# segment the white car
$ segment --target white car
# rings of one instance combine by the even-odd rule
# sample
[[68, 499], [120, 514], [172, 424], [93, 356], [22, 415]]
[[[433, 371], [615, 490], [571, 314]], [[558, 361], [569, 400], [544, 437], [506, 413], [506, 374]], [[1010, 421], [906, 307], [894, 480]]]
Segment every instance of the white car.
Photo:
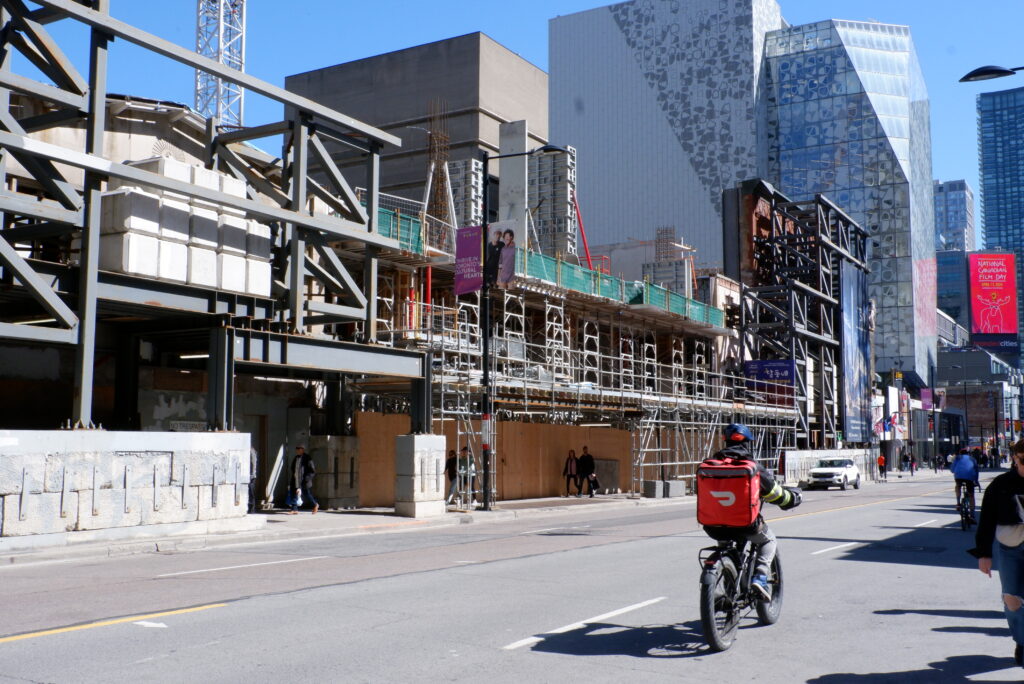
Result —
[[806, 489], [822, 488], [826, 489], [831, 486], [836, 486], [845, 491], [850, 484], [856, 489], [859, 489], [861, 482], [861, 474], [853, 459], [837, 458], [819, 460], [816, 466], [811, 469], [808, 475]]

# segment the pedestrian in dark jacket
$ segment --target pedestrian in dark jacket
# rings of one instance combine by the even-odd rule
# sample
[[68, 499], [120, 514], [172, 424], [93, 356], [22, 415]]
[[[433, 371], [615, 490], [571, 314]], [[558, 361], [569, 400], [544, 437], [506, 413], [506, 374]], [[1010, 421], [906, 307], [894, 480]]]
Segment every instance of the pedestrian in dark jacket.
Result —
[[290, 490], [290, 514], [297, 514], [299, 496], [301, 495], [303, 501], [313, 504], [312, 513], [316, 514], [320, 508], [312, 492], [315, 470], [314, 463], [311, 456], [306, 454], [304, 446], [296, 446], [296, 454], [292, 463], [289, 486]]
[[596, 476], [595, 469], [595, 462], [593, 456], [589, 453], [588, 446], [582, 447], [582, 454], [579, 458], [579, 473], [580, 477], [587, 486], [589, 497], [592, 498], [595, 496], [595, 489], [599, 487], [599, 483]]
[[998, 569], [1005, 616], [1007, 620], [1010, 634], [1015, 643], [1014, 659], [1018, 666], [1024, 665], [1024, 570], [1024, 510], [1021, 505], [1024, 500], [1024, 439], [1011, 446], [1011, 469], [995, 478], [985, 490], [982, 504], [980, 521], [976, 532], [975, 545], [969, 552], [977, 558], [979, 571], [991, 577], [994, 557]]

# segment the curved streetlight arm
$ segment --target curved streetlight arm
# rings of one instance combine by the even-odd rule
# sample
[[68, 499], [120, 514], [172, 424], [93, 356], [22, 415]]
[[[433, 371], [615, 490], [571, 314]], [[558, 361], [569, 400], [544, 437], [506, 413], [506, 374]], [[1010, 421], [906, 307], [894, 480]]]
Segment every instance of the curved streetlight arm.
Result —
[[1016, 72], [1024, 70], [1024, 66], [1012, 68], [1007, 68], [999, 66], [989, 65], [976, 68], [959, 79], [959, 82], [971, 82], [987, 80], [1002, 77], [1014, 75]]

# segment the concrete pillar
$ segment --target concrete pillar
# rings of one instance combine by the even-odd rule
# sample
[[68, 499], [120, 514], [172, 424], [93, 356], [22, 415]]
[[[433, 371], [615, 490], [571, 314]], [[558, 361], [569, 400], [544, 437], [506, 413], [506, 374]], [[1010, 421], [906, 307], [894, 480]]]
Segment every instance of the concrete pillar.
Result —
[[446, 480], [444, 474], [445, 451], [446, 441], [444, 435], [422, 434], [396, 436], [395, 470], [396, 474], [395, 491], [395, 511], [397, 515], [415, 518], [438, 516], [446, 513], [445, 494]]
[[[521, 247], [527, 245], [527, 196], [528, 156], [519, 156], [500, 160], [500, 175], [498, 217], [504, 228], [510, 228], [514, 231], [516, 244]], [[499, 130], [499, 155], [527, 153], [529, 141], [526, 120], [521, 120], [501, 124]]]

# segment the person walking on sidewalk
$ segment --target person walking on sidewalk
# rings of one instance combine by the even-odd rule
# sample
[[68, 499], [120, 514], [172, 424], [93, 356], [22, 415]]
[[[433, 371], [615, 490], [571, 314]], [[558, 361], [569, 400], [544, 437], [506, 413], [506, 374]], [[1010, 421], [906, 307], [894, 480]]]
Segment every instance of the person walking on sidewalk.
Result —
[[879, 478], [882, 481], [887, 481], [886, 468], [886, 459], [883, 453], [880, 453], [877, 459]]
[[570, 497], [570, 485], [574, 485], [576, 489], [576, 498], [580, 497], [582, 490], [582, 486], [579, 473], [579, 460], [576, 455], [574, 450], [570, 449], [564, 465], [562, 474], [566, 482], [566, 497]]
[[582, 454], [579, 458], [579, 474], [583, 481], [587, 486], [590, 499], [595, 496], [595, 489], [599, 487], [599, 483], [596, 476], [595, 469], [595, 462], [593, 456], [590, 454], [587, 446], [583, 446], [582, 450]]
[[320, 508], [312, 492], [315, 471], [315, 467], [311, 456], [306, 453], [304, 446], [298, 445], [296, 449], [296, 454], [292, 464], [290, 485], [292, 493], [290, 500], [291, 514], [297, 514], [300, 501], [312, 503], [312, 513], [316, 514]]
[[454, 499], [458, 489], [458, 461], [455, 449], [450, 449], [445, 464], [445, 473], [449, 482], [449, 490], [446, 502], [449, 505]]

